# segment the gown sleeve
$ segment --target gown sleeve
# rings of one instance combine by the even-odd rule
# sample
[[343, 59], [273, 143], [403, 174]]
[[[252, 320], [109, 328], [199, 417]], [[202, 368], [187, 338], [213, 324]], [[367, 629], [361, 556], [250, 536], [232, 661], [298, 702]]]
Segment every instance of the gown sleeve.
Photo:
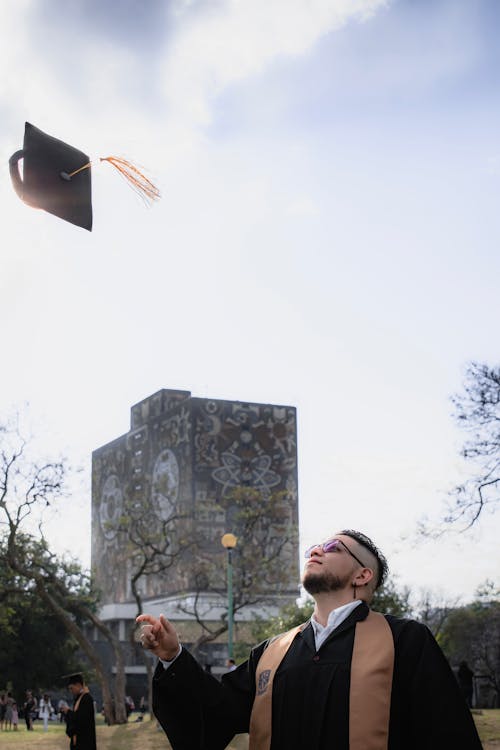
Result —
[[400, 725], [397, 729], [401, 739], [406, 734], [407, 744], [422, 750], [442, 750], [449, 747], [455, 750], [482, 750], [482, 746], [470, 711], [447, 660], [432, 634], [427, 627], [414, 621], [408, 621], [396, 641], [396, 659], [391, 712], [404, 718], [405, 728], [396, 718], [395, 723]]
[[166, 670], [159, 662], [153, 678], [153, 712], [167, 735], [173, 750], [224, 750], [235, 734], [248, 732], [249, 721], [255, 690], [255, 667], [262, 650], [258, 646], [252, 653], [249, 660], [234, 670], [225, 674], [220, 682], [212, 675], [204, 671], [194, 658], [184, 649], [173, 665]]

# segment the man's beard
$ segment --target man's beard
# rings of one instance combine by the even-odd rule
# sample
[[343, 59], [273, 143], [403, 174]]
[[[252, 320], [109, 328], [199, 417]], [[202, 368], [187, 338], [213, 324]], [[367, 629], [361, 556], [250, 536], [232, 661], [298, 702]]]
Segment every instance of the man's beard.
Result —
[[329, 593], [343, 589], [347, 584], [350, 577], [346, 577], [342, 579], [332, 573], [322, 571], [319, 573], [315, 573], [311, 571], [307, 571], [304, 575], [302, 580], [302, 584], [307, 592], [312, 595], [323, 593]]

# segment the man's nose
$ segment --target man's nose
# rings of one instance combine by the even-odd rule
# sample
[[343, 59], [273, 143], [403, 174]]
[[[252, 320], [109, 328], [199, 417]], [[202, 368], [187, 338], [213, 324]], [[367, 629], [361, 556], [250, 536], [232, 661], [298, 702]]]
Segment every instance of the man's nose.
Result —
[[311, 549], [310, 554], [311, 557], [313, 555], [317, 555], [322, 556], [324, 553], [322, 548], [322, 544], [317, 544]]

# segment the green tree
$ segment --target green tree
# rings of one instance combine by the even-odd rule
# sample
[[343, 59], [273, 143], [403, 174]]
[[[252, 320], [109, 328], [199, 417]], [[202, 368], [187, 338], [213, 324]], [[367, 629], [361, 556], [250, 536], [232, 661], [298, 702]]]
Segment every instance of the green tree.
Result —
[[[3, 574], [9, 582], [14, 580], [17, 588], [37, 597], [41, 604], [58, 619], [86, 656], [94, 669], [102, 688], [105, 714], [109, 723], [121, 723], [126, 721], [125, 706], [125, 675], [123, 655], [119, 641], [97, 615], [97, 597], [88, 574], [75, 562], [57, 556], [51, 551], [43, 534], [43, 510], [63, 496], [67, 468], [63, 461], [38, 461], [29, 451], [30, 446], [20, 433], [16, 424], [7, 423], [0, 427], [0, 527], [4, 530], [1, 538]], [[96, 627], [111, 644], [116, 662], [116, 674], [114, 684], [114, 699], [110, 681], [102, 661], [85, 632], [85, 625]], [[37, 534], [31, 533], [32, 528], [38, 529]]]
[[392, 579], [388, 579], [380, 588], [376, 590], [371, 604], [371, 608], [385, 614], [390, 614], [399, 617], [410, 617], [412, 614], [412, 608], [409, 602], [410, 595], [410, 591], [408, 587], [403, 587], [400, 591]]
[[281, 609], [277, 616], [266, 619], [260, 618], [256, 620], [252, 627], [252, 633], [255, 643], [257, 643], [279, 634], [283, 633], [309, 620], [312, 615], [314, 608], [314, 600], [309, 599], [296, 603], [287, 605]]
[[496, 705], [498, 705], [500, 689], [500, 601], [479, 596], [475, 601], [468, 605], [454, 609], [449, 615], [445, 623], [441, 634], [440, 643], [447, 657], [452, 665], [456, 665], [465, 660], [473, 669], [476, 675], [484, 678], [496, 696]]
[[45, 690], [60, 684], [60, 676], [75, 671], [79, 668], [75, 655], [76, 644], [57, 617], [41, 605], [40, 599], [32, 593], [20, 592], [11, 592], [0, 594], [0, 606], [7, 615], [0, 623], [0, 641], [2, 645], [0, 652], [0, 672], [3, 689], [10, 683], [14, 695], [20, 701], [26, 689]]

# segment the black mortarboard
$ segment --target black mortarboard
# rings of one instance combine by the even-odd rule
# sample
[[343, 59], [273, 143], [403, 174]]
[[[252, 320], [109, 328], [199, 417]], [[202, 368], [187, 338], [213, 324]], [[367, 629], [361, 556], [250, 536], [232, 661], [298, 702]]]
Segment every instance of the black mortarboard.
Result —
[[84, 684], [84, 681], [82, 673], [73, 673], [75, 674], [63, 675], [63, 677], [67, 685], [76, 684]]
[[[26, 121], [25, 128], [23, 149], [13, 154], [9, 161], [10, 173], [14, 187], [20, 198], [30, 206], [42, 209], [74, 224], [90, 231], [92, 227], [91, 182], [91, 170], [86, 168], [71, 176], [73, 172], [89, 164], [89, 157], [81, 151], [55, 138], [48, 135]], [[18, 161], [23, 158], [23, 179], [19, 172]]]
[[[76, 225], [91, 231], [92, 227], [91, 178], [91, 162], [85, 153], [43, 132], [26, 121], [23, 149], [14, 153], [9, 160], [10, 174], [15, 189], [20, 198], [31, 207], [42, 209]], [[140, 195], [145, 201], [153, 201], [160, 197], [158, 189], [130, 162], [119, 157], [109, 156], [99, 159], [111, 163]], [[21, 178], [18, 163], [23, 158], [23, 175]]]

